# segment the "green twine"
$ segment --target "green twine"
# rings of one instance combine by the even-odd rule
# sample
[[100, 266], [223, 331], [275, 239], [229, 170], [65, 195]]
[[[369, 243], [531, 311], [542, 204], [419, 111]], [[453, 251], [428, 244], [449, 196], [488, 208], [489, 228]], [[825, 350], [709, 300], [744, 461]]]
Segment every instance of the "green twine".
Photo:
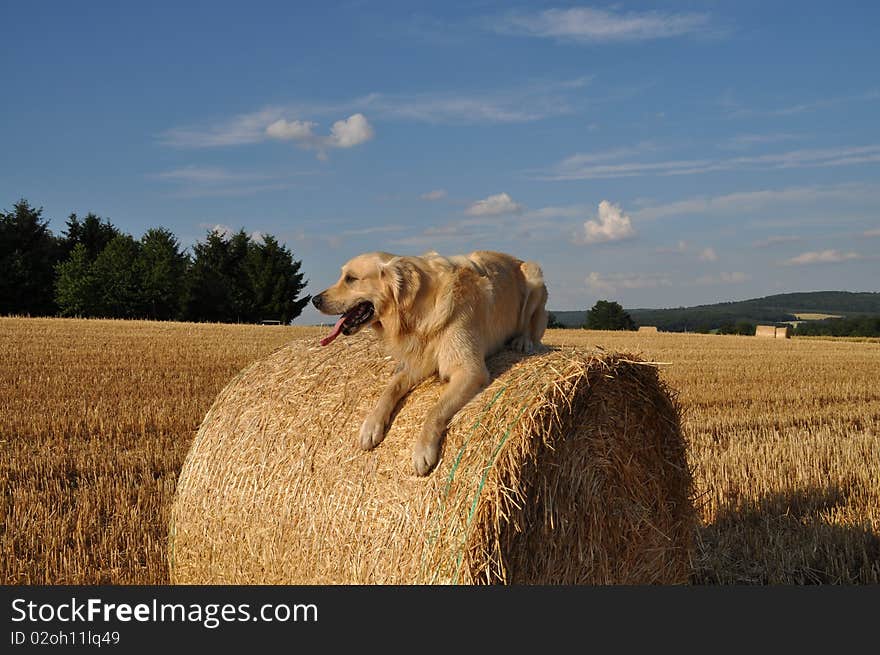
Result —
[[[500, 389], [496, 393], [493, 397], [486, 405], [480, 415], [473, 424], [469, 434], [458, 450], [453, 466], [451, 467], [441, 499], [439, 509], [435, 516], [435, 523], [438, 524], [429, 537], [427, 541], [429, 545], [435, 542], [439, 536], [440, 526], [439, 524], [445, 507], [455, 474], [459, 466], [467, 446], [469, 442], [480, 426], [485, 416], [495, 403], [504, 393], [507, 389], [507, 384]], [[439, 572], [435, 571], [432, 577], [432, 582], [435, 580]], [[422, 569], [424, 570], [425, 566], [425, 555], [423, 555]]]
[[[513, 427], [520, 419], [527, 409], [527, 406], [523, 406], [512, 421], [508, 425], [506, 430], [503, 436], [487, 461], [472, 503], [465, 526], [465, 539], [471, 525], [478, 503], [480, 496], [488, 476], [489, 471], [494, 463], [501, 449], [508, 438]], [[453, 584], [458, 584], [461, 567], [463, 559], [464, 549], [460, 548], [458, 553], [455, 574], [453, 580]]]

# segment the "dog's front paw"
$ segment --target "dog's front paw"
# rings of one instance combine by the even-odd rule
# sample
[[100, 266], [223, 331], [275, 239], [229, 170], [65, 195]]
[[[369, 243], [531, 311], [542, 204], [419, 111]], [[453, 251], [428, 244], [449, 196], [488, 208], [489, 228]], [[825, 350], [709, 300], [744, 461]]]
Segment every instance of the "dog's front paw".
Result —
[[416, 474], [420, 476], [425, 476], [429, 474], [438, 463], [440, 455], [440, 440], [436, 439], [425, 444], [421, 441], [417, 441], [414, 447], [413, 454], [413, 463]]
[[528, 336], [520, 335], [511, 340], [510, 345], [509, 343], [511, 349], [517, 352], [528, 354], [533, 352], [534, 348], [532, 341]]
[[378, 419], [371, 414], [365, 420], [360, 430], [360, 445], [363, 450], [371, 450], [380, 444], [384, 438], [385, 434], [385, 426], [384, 421]]

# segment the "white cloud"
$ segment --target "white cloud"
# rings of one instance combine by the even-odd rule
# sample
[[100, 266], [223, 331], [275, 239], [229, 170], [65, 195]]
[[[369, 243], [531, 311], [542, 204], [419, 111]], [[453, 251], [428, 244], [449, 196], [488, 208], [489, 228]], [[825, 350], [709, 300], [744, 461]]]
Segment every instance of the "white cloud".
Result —
[[281, 140], [293, 140], [302, 148], [317, 150], [319, 158], [326, 158], [326, 151], [330, 148], [350, 148], [370, 140], [374, 135], [374, 130], [365, 116], [359, 112], [345, 119], [334, 122], [328, 136], [318, 136], [312, 131], [317, 124], [313, 122], [296, 120], [290, 121], [279, 119], [266, 127], [265, 132], [268, 137]]
[[708, 275], [702, 276], [696, 279], [694, 283], [697, 285], [705, 286], [723, 284], [735, 284], [742, 283], [751, 279], [749, 275], [743, 272], [721, 272], [718, 276]]
[[266, 135], [272, 138], [284, 140], [301, 140], [315, 138], [312, 130], [317, 124], [310, 121], [298, 121], [300, 120], [287, 121], [283, 119], [279, 119], [266, 127]]
[[583, 43], [596, 42], [633, 41], [675, 37], [704, 31], [710, 22], [705, 14], [678, 14], [655, 12], [638, 12], [616, 13], [600, 9], [578, 7], [567, 9], [550, 9], [534, 14], [511, 14], [490, 26], [496, 31], [508, 34], [550, 38]]
[[704, 248], [699, 254], [697, 258], [701, 261], [708, 262], [714, 262], [718, 260], [718, 256], [715, 250], [711, 247]]
[[276, 106], [271, 106], [257, 111], [239, 115], [212, 125], [175, 128], [166, 131], [160, 135], [160, 141], [165, 145], [188, 148], [204, 148], [258, 143], [270, 139], [294, 141], [302, 147], [318, 150], [321, 154], [329, 148], [348, 148], [367, 141], [374, 136], [373, 128], [362, 113], [356, 113], [333, 124], [329, 135], [321, 136], [313, 133], [318, 123], [311, 121], [294, 119], [288, 120], [285, 115], [310, 111], [323, 114], [334, 107], [287, 108]]
[[506, 193], [499, 193], [473, 203], [465, 210], [465, 214], [472, 216], [496, 216], [505, 214], [516, 213], [522, 210], [521, 205], [513, 201], [511, 197]]
[[442, 189], [435, 189], [420, 195], [420, 199], [428, 201], [435, 201], [440, 200], [447, 197], [448, 194], [446, 190]]
[[579, 243], [593, 244], [618, 241], [634, 237], [636, 233], [632, 226], [630, 217], [623, 212], [620, 206], [613, 204], [606, 200], [602, 200], [599, 204], [598, 211], [598, 220], [588, 220], [583, 225], [583, 234], [577, 236], [575, 241]]
[[[327, 138], [335, 142], [324, 147], [345, 147], [344, 143], [372, 137], [372, 130], [365, 118], [352, 120], [357, 114], [437, 124], [486, 124], [530, 122], [573, 113], [579, 106], [575, 94], [590, 84], [591, 77], [586, 76], [573, 79], [522, 83], [512, 87], [468, 92], [444, 92], [389, 94], [376, 92], [334, 103], [289, 103], [281, 106], [275, 105], [223, 120], [168, 129], [159, 135], [160, 142], [167, 146], [189, 148], [202, 148], [259, 143], [269, 138], [294, 140], [314, 146], [314, 141], [323, 138], [312, 134], [317, 123], [301, 120], [288, 120], [286, 116], [331, 116], [351, 112], [352, 116]], [[611, 101], [615, 98], [593, 98], [592, 102]]]
[[590, 272], [585, 279], [586, 286], [595, 293], [613, 293], [620, 289], [641, 289], [671, 286], [672, 282], [666, 274], [654, 273], [645, 274], [637, 273], [616, 273], [603, 275], [597, 272]]
[[833, 249], [826, 249], [828, 250], [805, 252], [784, 262], [786, 265], [802, 265], [826, 263], [839, 263], [852, 260], [861, 259], [863, 256], [855, 252], [843, 252]]
[[339, 148], [349, 148], [365, 142], [373, 138], [374, 134], [374, 130], [364, 115], [360, 113], [356, 113], [346, 119], [337, 121], [333, 124], [330, 135], [325, 142], [327, 146]]
[[[199, 223], [198, 226], [202, 228], [208, 229], [211, 233], [215, 234], [224, 240], [227, 240], [239, 231], [225, 224]], [[259, 243], [263, 243], [267, 234], [266, 232], [259, 230], [254, 230], [248, 234], [249, 238]]]
[[236, 231], [228, 225], [222, 224], [213, 224], [200, 223], [199, 226], [204, 228], [208, 228], [210, 232], [225, 240], [230, 238]]

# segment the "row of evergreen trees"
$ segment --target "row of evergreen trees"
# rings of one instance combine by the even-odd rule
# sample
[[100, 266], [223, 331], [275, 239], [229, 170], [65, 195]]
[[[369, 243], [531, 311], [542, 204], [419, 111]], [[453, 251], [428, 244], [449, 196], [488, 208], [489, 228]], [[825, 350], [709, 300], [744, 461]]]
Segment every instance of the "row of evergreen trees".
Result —
[[41, 211], [22, 199], [9, 212], [0, 212], [0, 315], [65, 316], [230, 322], [257, 322], [276, 319], [286, 324], [298, 316], [310, 297], [299, 297], [305, 286], [300, 262], [272, 236], [267, 235], [256, 241], [242, 230], [226, 238], [214, 231], [193, 247], [192, 255], [182, 248], [174, 234], [165, 228], [151, 228], [139, 240], [119, 230], [110, 222], [90, 213], [83, 219], [71, 213], [62, 236], [53, 235]]

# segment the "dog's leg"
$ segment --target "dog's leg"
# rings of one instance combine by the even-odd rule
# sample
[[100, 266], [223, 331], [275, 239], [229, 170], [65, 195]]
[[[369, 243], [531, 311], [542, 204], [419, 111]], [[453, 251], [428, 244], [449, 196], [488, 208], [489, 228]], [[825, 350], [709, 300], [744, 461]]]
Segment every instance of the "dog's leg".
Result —
[[369, 450], [379, 445], [385, 436], [391, 414], [399, 401], [420, 381], [409, 370], [399, 367], [393, 375], [374, 408], [363, 422], [359, 435], [361, 448], [365, 450]]
[[449, 374], [449, 381], [438, 402], [429, 412], [420, 435], [415, 444], [413, 454], [413, 462], [416, 473], [421, 476], [427, 475], [439, 462], [443, 434], [450, 419], [489, 382], [489, 374], [484, 363], [481, 368], [457, 369]]
[[535, 306], [529, 324], [529, 332], [530, 338], [534, 346], [540, 344], [546, 330], [548, 319], [548, 314], [545, 307], [548, 294], [545, 286], [542, 284], [540, 288], [535, 293], [540, 296], [540, 300]]
[[546, 328], [547, 316], [545, 306], [547, 298], [547, 292], [541, 268], [534, 262], [525, 262], [519, 266], [525, 280], [526, 288], [525, 296], [522, 302], [521, 311], [517, 328], [517, 333], [511, 341], [509, 346], [516, 351], [530, 354], [540, 343]]

